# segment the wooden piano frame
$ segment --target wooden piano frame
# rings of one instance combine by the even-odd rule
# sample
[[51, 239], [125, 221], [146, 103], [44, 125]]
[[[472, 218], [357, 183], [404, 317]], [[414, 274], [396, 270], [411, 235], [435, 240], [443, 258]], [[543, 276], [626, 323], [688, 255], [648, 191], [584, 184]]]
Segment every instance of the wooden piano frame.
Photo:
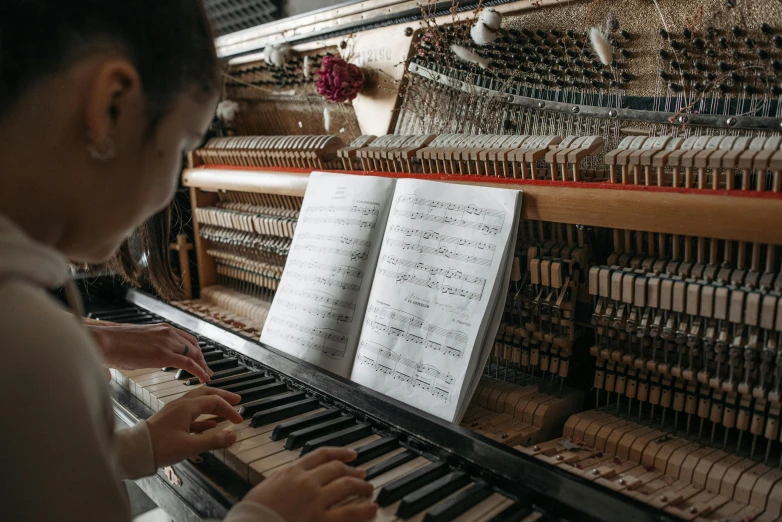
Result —
[[[331, 171], [363, 175], [374, 175], [394, 177], [416, 177], [471, 185], [516, 188], [523, 192], [522, 219], [689, 236], [705, 237], [726, 240], [782, 245], [782, 227], [773, 220], [782, 218], [782, 193], [727, 190], [707, 190], [621, 185], [604, 183], [536, 181], [478, 176], [400, 174], [396, 173]], [[259, 168], [200, 165], [184, 170], [182, 177], [183, 185], [190, 188], [194, 216], [196, 208], [209, 206], [215, 203], [218, 191], [233, 191], [304, 197], [310, 171], [302, 169]], [[202, 286], [214, 284], [217, 278], [214, 260], [207, 254], [199, 236], [198, 223], [194, 225], [199, 278]]]

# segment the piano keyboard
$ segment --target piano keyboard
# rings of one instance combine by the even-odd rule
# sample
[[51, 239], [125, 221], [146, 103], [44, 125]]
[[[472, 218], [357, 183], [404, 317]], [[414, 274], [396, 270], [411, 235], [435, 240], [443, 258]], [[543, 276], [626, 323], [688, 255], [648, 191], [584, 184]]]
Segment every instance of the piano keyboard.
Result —
[[[496, 490], [485, 478], [460, 469], [443, 460], [432, 457], [407, 445], [404, 438], [359, 413], [326, 401], [268, 369], [259, 369], [257, 364], [249, 364], [206, 339], [199, 337], [199, 344], [208, 366], [215, 372], [212, 382], [204, 385], [186, 371], [172, 369], [112, 370], [113, 380], [152, 410], [156, 411], [200, 386], [213, 386], [239, 394], [242, 400], [235, 407], [245, 420], [237, 425], [222, 420], [213, 430], [230, 430], [236, 433], [236, 441], [231, 447], [213, 451], [213, 456], [250, 484], [256, 484], [301, 456], [323, 446], [349, 447], [356, 450], [358, 457], [352, 464], [367, 469], [367, 479], [374, 487], [373, 500], [381, 506], [375, 520], [385, 522], [404, 520], [435, 522], [521, 521], [528, 522], [557, 520], [528, 501], [519, 501]], [[141, 324], [164, 322], [162, 318], [147, 312], [131, 309], [94, 315], [99, 319], [122, 323]]]

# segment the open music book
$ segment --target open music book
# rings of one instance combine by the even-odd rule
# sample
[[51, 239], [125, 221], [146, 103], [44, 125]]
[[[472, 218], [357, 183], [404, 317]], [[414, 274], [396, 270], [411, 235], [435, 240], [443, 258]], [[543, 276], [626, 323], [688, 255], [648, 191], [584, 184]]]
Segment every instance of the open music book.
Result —
[[521, 207], [521, 192], [514, 190], [461, 185], [433, 181], [319, 173], [312, 173], [285, 268], [261, 336], [262, 342], [444, 419], [459, 422], [474, 391], [493, 344], [505, 302]]

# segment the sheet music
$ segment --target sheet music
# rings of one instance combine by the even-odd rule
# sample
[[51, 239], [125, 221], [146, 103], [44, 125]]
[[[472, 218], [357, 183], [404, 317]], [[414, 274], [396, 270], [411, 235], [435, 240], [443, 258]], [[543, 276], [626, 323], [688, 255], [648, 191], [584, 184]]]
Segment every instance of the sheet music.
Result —
[[398, 180], [375, 275], [351, 379], [401, 401], [450, 421], [456, 420], [463, 412], [464, 398], [473, 384], [477, 368], [484, 363], [486, 331], [496, 322], [491, 315], [509, 273], [510, 237], [515, 238], [517, 210], [520, 206], [518, 191], [438, 183], [420, 180]]
[[369, 294], [385, 227], [395, 182], [388, 178], [312, 173], [286, 265], [260, 340], [268, 345], [346, 377], [350, 375], [362, 325], [363, 314]]

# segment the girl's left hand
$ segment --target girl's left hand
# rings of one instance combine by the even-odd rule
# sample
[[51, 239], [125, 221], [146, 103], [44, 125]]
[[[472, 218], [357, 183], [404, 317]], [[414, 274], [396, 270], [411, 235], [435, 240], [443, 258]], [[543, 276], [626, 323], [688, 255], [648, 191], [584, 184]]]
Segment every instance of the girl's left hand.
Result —
[[93, 321], [85, 325], [93, 335], [102, 349], [105, 363], [108, 367], [127, 370], [149, 368], [173, 367], [186, 370], [204, 382], [208, 382], [213, 373], [208, 367], [195, 338], [191, 335], [165, 323], [149, 325], [120, 325], [100, 326]]

